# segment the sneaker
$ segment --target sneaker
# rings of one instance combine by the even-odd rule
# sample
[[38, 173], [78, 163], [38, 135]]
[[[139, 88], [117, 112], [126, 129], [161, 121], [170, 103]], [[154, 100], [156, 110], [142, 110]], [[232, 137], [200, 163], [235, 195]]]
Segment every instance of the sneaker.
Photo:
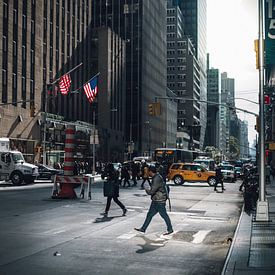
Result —
[[145, 231], [143, 229], [139, 228], [135, 228], [133, 229], [141, 233], [145, 233]]
[[108, 215], [108, 212], [104, 212], [102, 213], [99, 214], [105, 217], [109, 216]]
[[125, 208], [124, 207], [122, 216], [126, 216], [126, 214], [128, 210]]
[[164, 237], [166, 235], [169, 235], [173, 233], [173, 230], [163, 233]]

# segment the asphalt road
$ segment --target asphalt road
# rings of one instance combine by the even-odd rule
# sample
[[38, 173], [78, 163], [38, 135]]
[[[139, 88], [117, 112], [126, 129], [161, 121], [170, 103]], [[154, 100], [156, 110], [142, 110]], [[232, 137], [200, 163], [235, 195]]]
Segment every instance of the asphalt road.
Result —
[[164, 221], [157, 215], [153, 219], [145, 235], [137, 234], [132, 228], [141, 226], [146, 216], [150, 202], [150, 197], [137, 187], [121, 188], [120, 193], [120, 199], [128, 208], [127, 216], [123, 218], [121, 209], [112, 202], [108, 218], [104, 218], [100, 214], [104, 209], [106, 201], [102, 194], [102, 184], [98, 183], [92, 187], [92, 200], [85, 199], [67, 200], [54, 200], [50, 198], [52, 185], [48, 183], [39, 183], [30, 186], [14, 187], [0, 186], [0, 275], [26, 274], [30, 275], [35, 274], [144, 274], [220, 274], [238, 221], [242, 204], [242, 197], [238, 190], [240, 182], [236, 183], [225, 183], [226, 191], [222, 193], [217, 193], [205, 183], [186, 183], [182, 186], [171, 185], [171, 192], [172, 212], [169, 212], [175, 232], [172, 236], [162, 236], [166, 230]]

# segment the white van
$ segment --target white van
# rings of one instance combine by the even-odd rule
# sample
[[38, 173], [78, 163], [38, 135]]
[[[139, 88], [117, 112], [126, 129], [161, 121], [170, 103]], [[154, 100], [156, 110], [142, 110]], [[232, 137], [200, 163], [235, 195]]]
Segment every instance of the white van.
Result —
[[0, 179], [6, 181], [11, 180], [14, 185], [20, 185], [23, 181], [28, 184], [33, 183], [39, 174], [38, 171], [38, 167], [30, 163], [26, 163], [23, 156], [21, 152], [17, 151], [9, 151], [9, 139], [5, 138], [1, 138], [0, 141]]
[[210, 171], [215, 171], [216, 166], [215, 163], [214, 159], [203, 157], [204, 158], [200, 157], [196, 159], [195, 158], [194, 163], [197, 163], [205, 167], [206, 168]]

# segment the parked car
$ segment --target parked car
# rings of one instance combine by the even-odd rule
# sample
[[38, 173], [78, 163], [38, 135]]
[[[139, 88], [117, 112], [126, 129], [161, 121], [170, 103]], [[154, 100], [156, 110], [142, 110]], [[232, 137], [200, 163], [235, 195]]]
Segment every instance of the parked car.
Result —
[[234, 166], [229, 164], [222, 164], [218, 166], [221, 168], [221, 171], [224, 177], [224, 180], [229, 180], [231, 182], [237, 181], [236, 180]]
[[193, 163], [174, 163], [170, 166], [169, 171], [167, 177], [169, 180], [173, 180], [176, 185], [182, 185], [185, 181], [190, 182], [208, 182], [209, 186], [214, 186], [216, 182], [215, 173], [214, 171], [209, 171], [206, 169], [201, 165]]
[[241, 179], [243, 175], [242, 168], [243, 167], [235, 166], [234, 171], [235, 169], [235, 177], [236, 179], [239, 178]]
[[50, 166], [45, 165], [41, 164], [37, 164], [39, 176], [38, 175], [37, 179], [48, 179], [48, 180], [52, 178], [52, 176], [56, 175], [60, 175], [64, 174], [63, 170], [59, 169], [56, 169]]

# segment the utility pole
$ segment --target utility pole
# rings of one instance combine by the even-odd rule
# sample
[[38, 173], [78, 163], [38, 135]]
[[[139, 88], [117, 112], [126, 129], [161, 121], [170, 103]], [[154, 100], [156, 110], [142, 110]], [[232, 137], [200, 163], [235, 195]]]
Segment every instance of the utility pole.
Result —
[[259, 18], [258, 16], [259, 24], [259, 117], [260, 121], [259, 144], [259, 157], [260, 161], [259, 170], [259, 198], [257, 202], [256, 221], [269, 221], [269, 207], [268, 202], [265, 195], [265, 144], [264, 135], [265, 131], [264, 116], [264, 44], [263, 46], [264, 40], [264, 6], [265, 0], [258, 0], [258, 6]]

